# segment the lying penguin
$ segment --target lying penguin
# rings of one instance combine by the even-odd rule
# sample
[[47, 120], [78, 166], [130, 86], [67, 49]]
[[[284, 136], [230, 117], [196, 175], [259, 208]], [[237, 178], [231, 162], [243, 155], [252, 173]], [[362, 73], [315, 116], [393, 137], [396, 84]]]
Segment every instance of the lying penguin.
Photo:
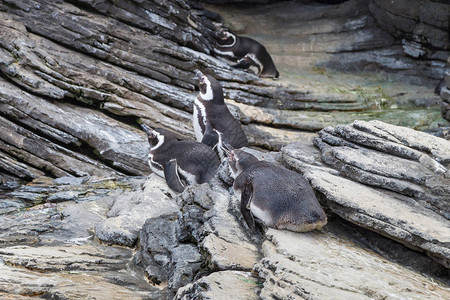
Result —
[[140, 127], [147, 133], [150, 146], [149, 160], [149, 164], [153, 172], [160, 176], [165, 178], [168, 185], [171, 189], [177, 192], [182, 192], [187, 185], [198, 184], [204, 183], [210, 180], [215, 174], [220, 164], [217, 154], [208, 146], [195, 141], [185, 140], [178, 140], [177, 136], [173, 132], [163, 129], [153, 129], [143, 123]]
[[229, 159], [229, 163], [234, 179], [233, 188], [238, 199], [240, 198], [240, 210], [249, 228], [255, 228], [255, 217], [268, 227], [272, 227], [278, 229], [285, 229], [298, 232], [306, 232], [323, 227], [327, 222], [327, 218], [316, 197], [308, 181], [302, 176], [295, 172], [269, 162], [260, 161], [252, 155], [242, 150], [232, 149], [228, 144], [224, 149]]
[[233, 67], [245, 69], [252, 67], [257, 67], [257, 74], [259, 77], [278, 78], [279, 74], [271, 57], [265, 47], [258, 42], [250, 38], [237, 36], [229, 31], [222, 29], [216, 34], [217, 40], [214, 51], [217, 55], [226, 57], [230, 60], [237, 61], [237, 64], [233, 65]]
[[221, 149], [221, 144], [225, 142], [236, 148], [240, 148], [248, 145], [248, 140], [241, 126], [240, 121], [234, 118], [228, 109], [224, 101], [222, 86], [214, 77], [204, 74], [198, 70], [194, 70], [199, 79], [199, 88], [200, 92], [194, 102], [193, 117], [193, 123], [194, 131], [197, 141], [201, 142], [217, 150], [221, 159], [226, 158]]

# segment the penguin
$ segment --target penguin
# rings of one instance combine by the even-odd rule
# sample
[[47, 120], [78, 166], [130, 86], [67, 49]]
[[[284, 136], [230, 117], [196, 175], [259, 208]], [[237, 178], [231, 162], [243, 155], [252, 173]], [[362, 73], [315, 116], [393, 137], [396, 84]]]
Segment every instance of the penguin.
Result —
[[237, 64], [233, 65], [233, 67], [238, 68], [247, 69], [251, 67], [257, 67], [257, 75], [260, 77], [275, 78], [279, 78], [279, 73], [271, 57], [265, 47], [257, 41], [247, 37], [241, 37], [234, 34], [227, 30], [223, 29], [216, 34], [217, 41], [213, 50], [217, 55], [226, 57], [231, 60], [237, 61]]
[[154, 130], [145, 124], [141, 124], [142, 129], [147, 133], [150, 146], [149, 161], [150, 167], [154, 173], [164, 178], [171, 189], [177, 192], [182, 192], [187, 185], [198, 184], [204, 183], [210, 180], [215, 174], [220, 164], [220, 161], [216, 153], [208, 146], [195, 141], [185, 140], [179, 140], [176, 134], [168, 130], [159, 128]]
[[446, 88], [446, 82], [444, 77], [443, 79], [439, 81], [439, 82], [435, 88], [434, 93], [438, 95], [440, 95], [441, 90], [445, 88]]
[[209, 75], [205, 75], [198, 70], [195, 70], [196, 75], [200, 78], [199, 83], [199, 93], [194, 102], [193, 115], [193, 124], [195, 136], [198, 141], [204, 143], [217, 151], [221, 159], [225, 159], [225, 155], [221, 149], [224, 142], [229, 143], [232, 147], [237, 148], [248, 146], [248, 140], [241, 126], [240, 121], [234, 118], [225, 104], [222, 87], [218, 81], [213, 77]]
[[302, 175], [278, 165], [268, 162], [260, 161], [254, 156], [242, 150], [236, 149], [232, 149], [229, 145], [225, 145], [224, 150], [228, 157], [230, 169], [234, 178], [233, 189], [240, 202], [240, 210], [249, 228], [253, 229], [255, 226], [255, 217], [261, 221], [264, 225], [277, 229], [285, 229], [297, 232], [305, 232], [322, 228], [327, 222], [327, 218], [316, 197], [310, 184]]

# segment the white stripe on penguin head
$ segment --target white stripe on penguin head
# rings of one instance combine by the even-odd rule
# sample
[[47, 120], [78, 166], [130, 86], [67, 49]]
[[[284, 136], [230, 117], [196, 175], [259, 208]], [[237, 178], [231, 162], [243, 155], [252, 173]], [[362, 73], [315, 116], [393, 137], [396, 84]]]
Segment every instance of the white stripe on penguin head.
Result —
[[158, 142], [155, 146], [151, 147], [150, 151], [153, 151], [159, 148], [164, 142], [164, 135], [161, 134], [154, 130], [153, 129], [152, 134], [153, 134], [157, 136]]
[[206, 76], [202, 76], [202, 80], [205, 82], [206, 86], [206, 92], [204, 93], [200, 92], [201, 99], [205, 101], [209, 101], [213, 100], [213, 92], [212, 88], [211, 83], [207, 77]]
[[236, 44], [236, 40], [237, 40], [235, 35], [227, 31], [224, 32], [224, 33], [227, 37], [231, 37], [233, 40], [232, 44], [228, 45], [221, 45], [221, 47], [227, 47], [225, 48], [232, 47]]

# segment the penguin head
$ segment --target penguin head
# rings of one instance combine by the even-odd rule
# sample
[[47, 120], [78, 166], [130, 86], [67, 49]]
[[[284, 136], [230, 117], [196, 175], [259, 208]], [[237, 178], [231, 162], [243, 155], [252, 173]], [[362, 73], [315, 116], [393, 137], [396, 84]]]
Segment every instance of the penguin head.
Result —
[[240, 173], [259, 161], [256, 157], [242, 150], [238, 149], [233, 149], [228, 143], [224, 143], [222, 149], [226, 154], [228, 158], [230, 168], [231, 168], [234, 178], [236, 178]]
[[200, 92], [198, 97], [202, 100], [207, 102], [224, 103], [223, 90], [221, 85], [215, 78], [210, 75], [206, 75], [197, 69], [193, 72], [199, 77], [199, 88]]
[[221, 29], [216, 35], [217, 39], [217, 44], [221, 47], [233, 47], [236, 43], [236, 35], [225, 29]]
[[155, 150], [160, 147], [163, 143], [174, 139], [174, 140], [178, 140], [177, 135], [172, 132], [165, 129], [159, 128], [153, 129], [147, 125], [145, 124], [141, 124], [142, 129], [147, 133], [148, 137], [148, 141], [150, 145], [151, 151]]

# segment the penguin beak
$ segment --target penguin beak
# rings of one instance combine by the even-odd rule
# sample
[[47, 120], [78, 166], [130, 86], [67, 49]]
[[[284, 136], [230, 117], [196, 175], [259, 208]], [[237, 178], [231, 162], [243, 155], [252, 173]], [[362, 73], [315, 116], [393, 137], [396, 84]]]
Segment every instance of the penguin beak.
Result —
[[153, 137], [152, 131], [154, 130], [149, 126], [145, 124], [141, 124], [141, 128], [146, 132], [149, 137]]
[[200, 70], [196, 69], [195, 68], [194, 72], [198, 78], [199, 79], [201, 79], [204, 75]]

